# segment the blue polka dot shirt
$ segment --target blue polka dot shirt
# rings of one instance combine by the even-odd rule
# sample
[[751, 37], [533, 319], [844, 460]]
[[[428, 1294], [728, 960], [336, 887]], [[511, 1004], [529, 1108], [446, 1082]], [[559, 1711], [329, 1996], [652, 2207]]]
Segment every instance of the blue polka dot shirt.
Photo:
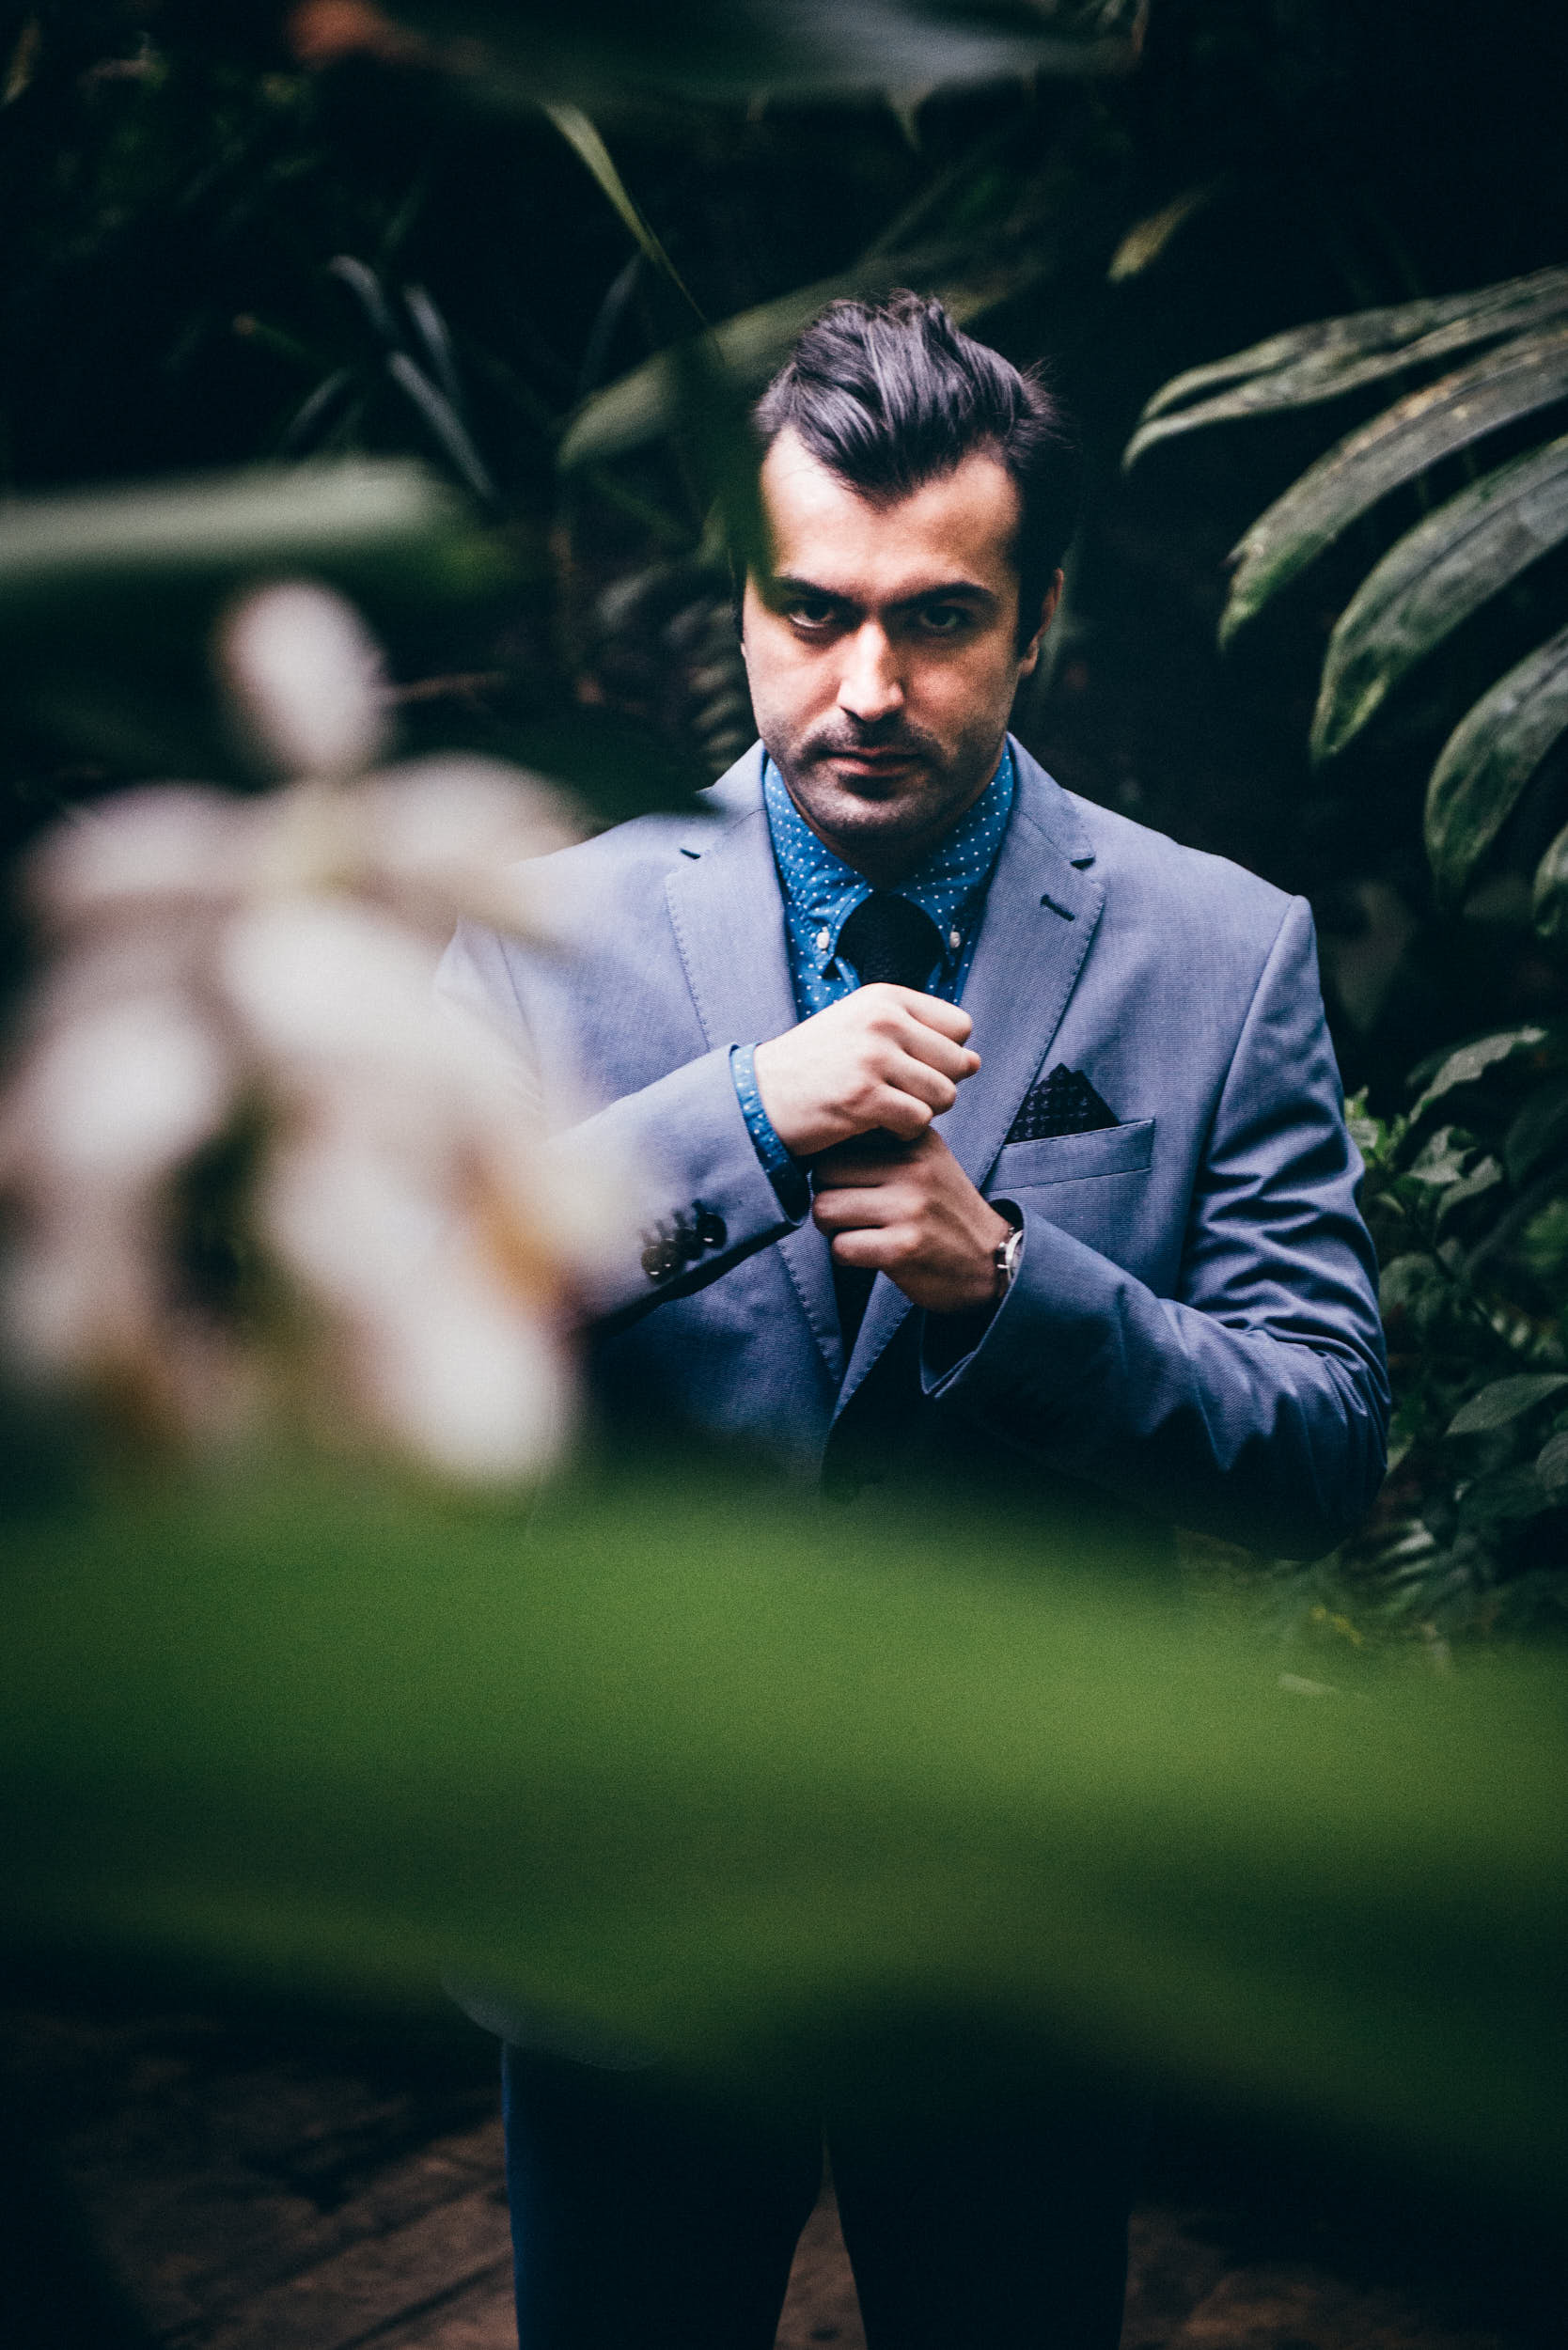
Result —
[[[763, 794], [784, 902], [787, 943], [797, 1011], [804, 1020], [856, 989], [859, 976], [837, 953], [839, 934], [850, 914], [871, 894], [871, 885], [833, 852], [806, 823], [771, 759], [763, 759]], [[1005, 746], [996, 772], [978, 801], [901, 887], [901, 892], [931, 917], [944, 942], [942, 957], [927, 981], [928, 993], [958, 1003], [973, 954], [987, 888], [1011, 812], [1016, 786], [1011, 746]], [[805, 1189], [800, 1168], [767, 1120], [755, 1082], [754, 1044], [733, 1048], [731, 1065], [740, 1105], [760, 1159], [790, 1214], [804, 1214]]]

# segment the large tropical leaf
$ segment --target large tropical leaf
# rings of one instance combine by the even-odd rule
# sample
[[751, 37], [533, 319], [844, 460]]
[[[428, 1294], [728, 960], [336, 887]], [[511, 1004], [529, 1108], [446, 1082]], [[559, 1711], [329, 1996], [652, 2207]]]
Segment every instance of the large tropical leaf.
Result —
[[14, 1943], [180, 1957], [244, 1980], [417, 1999], [449, 1968], [581, 2045], [647, 2047], [713, 2079], [790, 2090], [831, 2066], [841, 2097], [921, 2099], [922, 2068], [878, 2069], [877, 2048], [910, 2026], [950, 2018], [1011, 2049], [1059, 2047], [1336, 2127], [1367, 2145], [1544, 2201], [1568, 2168], [1560, 1964], [1567, 1878], [1560, 1795], [1568, 1761], [1560, 1658], [1380, 1682], [1359, 1695], [1293, 1694], [1251, 1638], [1115, 1571], [1098, 1580], [1045, 1547], [1033, 1516], [794, 1507], [684, 1469], [548, 1500], [529, 1524], [310, 1480], [263, 1488], [237, 1480], [8, 1527], [8, 1623], [0, 1647], [0, 1915]]
[[1568, 315], [1568, 269], [1551, 269], [1476, 292], [1351, 314], [1274, 337], [1240, 353], [1173, 378], [1148, 401], [1122, 462], [1130, 468], [1154, 445], [1195, 429], [1317, 404], [1368, 385], [1533, 329]]
[[[852, 296], [872, 298], [904, 284], [931, 285], [961, 323], [971, 321], [1017, 292], [1049, 265], [1043, 257], [1027, 251], [988, 267], [964, 269], [950, 247], [928, 254], [873, 255], [852, 269], [742, 313], [716, 327], [701, 345], [714, 369], [740, 392], [759, 392], [780, 364], [806, 325], [832, 300]], [[619, 456], [667, 431], [682, 413], [682, 352], [666, 351], [656, 354], [581, 404], [557, 451], [559, 464], [568, 472]]]
[[1425, 846], [1440, 900], [1457, 904], [1544, 757], [1568, 726], [1568, 630], [1567, 626], [1509, 670], [1471, 709], [1445, 744], [1428, 785], [1425, 814]]
[[0, 516], [0, 639], [49, 634], [62, 614], [115, 609], [118, 619], [133, 621], [150, 599], [218, 596], [250, 577], [300, 569], [328, 577], [356, 595], [460, 591], [494, 581], [500, 557], [454, 494], [411, 462], [353, 460], [288, 467], [255, 467], [226, 476], [55, 494], [11, 502]]
[[1231, 558], [1237, 567], [1219, 632], [1225, 646], [1277, 595], [1388, 494], [1487, 435], [1568, 400], [1568, 322], [1509, 341], [1486, 357], [1405, 397], [1345, 439], [1304, 474], [1247, 531]]
[[1532, 917], [1542, 935], [1554, 942], [1568, 942], [1568, 825], [1564, 825], [1544, 854], [1537, 868], [1532, 896]]
[[1568, 434], [1497, 469], [1463, 490], [1394, 545], [1369, 575], [1338, 622], [1330, 641], [1311, 734], [1311, 753], [1319, 760], [1339, 755], [1365, 728], [1403, 676], [1445, 643], [1454, 631], [1568, 535]]
[[391, 0], [383, 14], [431, 38], [438, 57], [494, 102], [532, 104], [541, 99], [622, 102], [629, 91], [664, 92], [705, 99], [826, 97], [989, 81], [1032, 70], [1081, 76], [1127, 71], [1138, 57], [1148, 0], [729, 0], [719, 8], [700, 0]]
[[[1265, 605], [1392, 493], [1419, 481], [1491, 436], [1545, 418], [1568, 399], [1568, 271], [1553, 268], [1473, 293], [1373, 310], [1305, 327], [1177, 378], [1151, 399], [1123, 462], [1131, 464], [1158, 439], [1259, 413], [1309, 407], [1345, 390], [1472, 349], [1485, 354], [1406, 396], [1341, 441], [1276, 500], [1242, 539], [1220, 640], [1231, 643]], [[1568, 436], [1534, 446], [1459, 492], [1386, 551], [1341, 616], [1329, 644], [1310, 737], [1314, 759], [1331, 759], [1363, 733], [1401, 682], [1568, 539]], [[1463, 717], [1439, 750], [1427, 791], [1425, 838], [1440, 899], [1459, 903], [1568, 724], [1568, 631], [1522, 657]], [[1534, 881], [1534, 919], [1544, 936], [1568, 937], [1568, 826], [1542, 859]]]

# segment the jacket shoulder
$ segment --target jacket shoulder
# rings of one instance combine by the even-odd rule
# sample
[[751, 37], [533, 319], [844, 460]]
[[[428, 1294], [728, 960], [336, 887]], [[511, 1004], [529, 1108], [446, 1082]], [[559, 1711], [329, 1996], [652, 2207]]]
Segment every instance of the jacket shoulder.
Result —
[[632, 819], [527, 864], [528, 872], [561, 893], [557, 911], [570, 921], [574, 910], [581, 909], [585, 918], [603, 923], [607, 904], [645, 901], [651, 896], [662, 896], [663, 883], [683, 861], [700, 857], [726, 831], [752, 817], [761, 820], [759, 747], [755, 746], [723, 776], [698, 795], [690, 810], [653, 813]]
[[1183, 845], [1167, 835], [1074, 793], [1062, 792], [1092, 857], [1089, 868], [1107, 890], [1107, 908], [1117, 906], [1124, 917], [1156, 920], [1173, 940], [1196, 933], [1211, 949], [1223, 944], [1266, 955], [1294, 907], [1305, 912], [1303, 902], [1250, 870], [1218, 854]]

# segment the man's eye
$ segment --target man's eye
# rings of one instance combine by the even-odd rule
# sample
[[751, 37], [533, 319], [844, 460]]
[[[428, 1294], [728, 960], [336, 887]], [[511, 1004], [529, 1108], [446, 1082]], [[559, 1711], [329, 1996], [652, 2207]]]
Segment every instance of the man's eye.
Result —
[[815, 631], [830, 625], [836, 615], [836, 607], [830, 599], [823, 597], [797, 597], [787, 606], [787, 618], [796, 626]]
[[955, 635], [963, 632], [968, 623], [970, 616], [966, 607], [957, 604], [939, 604], [922, 608], [920, 615], [920, 625], [926, 634], [937, 635]]

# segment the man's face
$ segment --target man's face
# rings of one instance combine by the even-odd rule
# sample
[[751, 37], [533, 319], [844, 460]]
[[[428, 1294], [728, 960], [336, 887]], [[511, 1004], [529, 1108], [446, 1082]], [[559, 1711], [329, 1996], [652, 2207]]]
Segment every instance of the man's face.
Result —
[[760, 477], [771, 537], [771, 570], [746, 577], [742, 636], [759, 732], [811, 829], [870, 880], [890, 885], [905, 877], [983, 791], [997, 762], [1017, 683], [1033, 669], [1058, 589], [1054, 588], [1035, 634], [1020, 652], [1014, 543], [1019, 519], [1019, 494], [1000, 461], [980, 452], [902, 499], [873, 504], [825, 469], [788, 429], [769, 447]]

